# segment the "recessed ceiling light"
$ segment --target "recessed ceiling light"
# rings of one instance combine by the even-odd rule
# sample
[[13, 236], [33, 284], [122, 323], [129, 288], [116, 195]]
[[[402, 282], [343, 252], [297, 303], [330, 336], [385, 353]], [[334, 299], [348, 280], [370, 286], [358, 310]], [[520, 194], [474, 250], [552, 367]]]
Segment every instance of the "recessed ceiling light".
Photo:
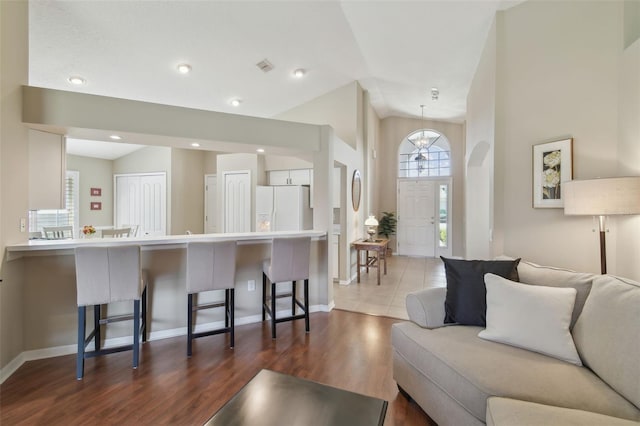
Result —
[[303, 78], [306, 73], [305, 69], [299, 68], [301, 69], [296, 69], [293, 73], [294, 77], [299, 78]]
[[259, 153], [263, 153], [266, 151], [262, 148], [259, 148], [255, 150]]
[[177, 67], [178, 72], [179, 72], [182, 74], [188, 74], [192, 69], [192, 67], [188, 64], [179, 64]]
[[192, 145], [190, 146], [194, 147], [198, 147], [202, 146], [198, 143], [195, 142], [190, 144]]
[[68, 80], [69, 82], [75, 85], [82, 85], [86, 83], [86, 81], [84, 78], [77, 76], [72, 76], [68, 78]]
[[121, 140], [122, 138], [121, 136], [117, 135], [113, 134], [115, 135], [110, 135], [110, 138], [113, 140]]
[[235, 107], [238, 107], [242, 102], [242, 100], [237, 98], [230, 100], [230, 104]]

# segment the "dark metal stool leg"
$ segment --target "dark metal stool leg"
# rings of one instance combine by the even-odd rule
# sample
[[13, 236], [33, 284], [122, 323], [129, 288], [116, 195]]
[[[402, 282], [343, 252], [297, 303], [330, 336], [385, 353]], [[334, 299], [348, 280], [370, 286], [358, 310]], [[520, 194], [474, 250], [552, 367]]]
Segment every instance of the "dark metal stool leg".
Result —
[[141, 307], [141, 300], [134, 300], [134, 315], [133, 322], [134, 320], [133, 333], [133, 367], [135, 370], [138, 366], [139, 361], [140, 339], [140, 329]]
[[101, 313], [101, 305], [94, 305], [94, 328], [95, 332], [94, 345], [95, 352], [96, 351], [100, 350], [101, 340], [101, 329], [100, 325]]
[[234, 346], [235, 332], [234, 321], [235, 301], [234, 288], [226, 290], [229, 292], [229, 300], [228, 313], [230, 325], [230, 347], [233, 348]]
[[229, 301], [229, 289], [225, 289], [225, 328], [228, 328], [229, 326], [229, 317], [228, 313]]
[[265, 321], [266, 317], [265, 305], [266, 303], [266, 275], [263, 271], [262, 288], [262, 321]]
[[304, 303], [305, 309], [304, 307], [305, 313], [305, 329], [307, 333], [310, 331], [309, 310], [309, 289], [308, 285], [309, 281], [310, 280], [306, 279], [304, 281]]
[[187, 355], [190, 356], [192, 355], [192, 343], [193, 335], [192, 326], [193, 304], [193, 294], [188, 294], [187, 298], [188, 303], [187, 322], [187, 333], [188, 337], [187, 342]]
[[272, 334], [272, 338], [275, 339], [276, 337], [276, 287], [276, 283], [271, 283], [271, 312]]
[[292, 281], [292, 294], [291, 298], [292, 308], [291, 314], [293, 317], [296, 313], [296, 281]]
[[86, 307], [84, 306], [78, 306], [78, 335], [77, 362], [76, 375], [78, 380], [81, 380], [83, 378], [84, 368], [84, 353], [85, 347]]
[[145, 342], [147, 341], [147, 288], [145, 287], [142, 294], [142, 341]]

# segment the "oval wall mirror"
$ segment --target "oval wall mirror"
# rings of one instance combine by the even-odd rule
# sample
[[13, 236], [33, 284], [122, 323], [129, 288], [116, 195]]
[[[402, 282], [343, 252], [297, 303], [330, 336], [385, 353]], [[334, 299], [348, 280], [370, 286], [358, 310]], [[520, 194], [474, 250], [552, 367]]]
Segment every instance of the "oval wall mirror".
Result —
[[360, 172], [356, 169], [353, 174], [352, 183], [352, 203], [354, 211], [358, 211], [360, 203], [362, 185]]

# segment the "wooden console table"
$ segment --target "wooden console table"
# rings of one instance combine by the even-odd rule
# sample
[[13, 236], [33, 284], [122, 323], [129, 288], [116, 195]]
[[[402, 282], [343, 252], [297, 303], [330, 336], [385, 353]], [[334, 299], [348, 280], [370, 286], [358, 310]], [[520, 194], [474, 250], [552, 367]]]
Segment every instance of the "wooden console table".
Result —
[[[352, 246], [356, 249], [357, 257], [357, 282], [360, 283], [360, 269], [364, 266], [368, 274], [370, 268], [377, 268], [377, 284], [380, 285], [380, 263], [384, 262], [384, 274], [387, 274], [386, 254], [388, 243], [388, 239], [376, 239], [372, 241], [362, 240], [358, 240], [352, 243]], [[365, 251], [365, 262], [362, 263], [361, 251]], [[374, 252], [374, 256], [369, 255], [369, 251]]]

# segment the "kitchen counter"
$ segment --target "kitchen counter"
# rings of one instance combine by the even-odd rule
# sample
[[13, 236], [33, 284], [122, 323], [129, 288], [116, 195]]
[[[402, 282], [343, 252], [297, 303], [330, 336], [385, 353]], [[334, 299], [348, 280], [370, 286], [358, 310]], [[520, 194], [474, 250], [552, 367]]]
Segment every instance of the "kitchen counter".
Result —
[[149, 250], [168, 249], [185, 247], [188, 242], [205, 241], [219, 241], [234, 240], [241, 244], [254, 244], [261, 241], [267, 242], [276, 237], [288, 237], [311, 236], [313, 241], [327, 239], [327, 233], [322, 231], [308, 230], [302, 231], [260, 232], [202, 234], [180, 235], [173, 235], [154, 237], [110, 238], [89, 238], [54, 240], [31, 240], [26, 243], [10, 245], [5, 248], [9, 254], [8, 261], [32, 252], [36, 252], [64, 250], [72, 250], [79, 246], [87, 246], [96, 245], [103, 246], [107, 245], [112, 246], [134, 244], [140, 245], [142, 251]]
[[[141, 265], [147, 273], [149, 284], [148, 328], [151, 340], [184, 335], [186, 331], [187, 306], [186, 287], [186, 246], [189, 241], [205, 241], [234, 240], [238, 242], [238, 252], [236, 264], [236, 325], [261, 321], [261, 286], [263, 261], [270, 257], [271, 241], [274, 237], [311, 236], [309, 300], [311, 312], [332, 310], [333, 305], [330, 293], [331, 277], [328, 269], [329, 237], [326, 231], [300, 231], [178, 235], [157, 237], [101, 238], [58, 240], [32, 240], [26, 243], [7, 246], [5, 272], [9, 276], [21, 276], [20, 281], [15, 281], [15, 291], [21, 294], [19, 310], [22, 317], [25, 357], [37, 358], [54, 354], [75, 353], [77, 343], [77, 315], [74, 248], [81, 246], [107, 246], [137, 244], [141, 246]], [[217, 328], [224, 320], [223, 309], [210, 312], [198, 312], [200, 327]], [[126, 323], [107, 326], [105, 337], [108, 341], [129, 336], [130, 328]], [[125, 313], [129, 306], [116, 304], [108, 306], [115, 313]], [[217, 292], [203, 296], [203, 302], [217, 301]], [[277, 308], [290, 313], [290, 306]], [[69, 374], [73, 376], [73, 365], [69, 364]], [[311, 318], [311, 334], [315, 329]]]

